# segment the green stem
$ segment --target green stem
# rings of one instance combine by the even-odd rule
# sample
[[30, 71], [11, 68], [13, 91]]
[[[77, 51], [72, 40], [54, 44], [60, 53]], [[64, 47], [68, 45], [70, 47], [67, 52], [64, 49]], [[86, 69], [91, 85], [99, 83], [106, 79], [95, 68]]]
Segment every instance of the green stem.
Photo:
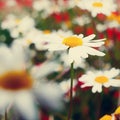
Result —
[[7, 109], [5, 112], [5, 117], [4, 115], [5, 120], [8, 120]]
[[71, 71], [70, 75], [71, 79], [70, 90], [70, 106], [68, 116], [68, 120], [70, 120], [72, 113], [72, 102], [73, 90], [72, 91], [73, 85], [74, 73], [74, 67], [73, 69], [74, 62], [72, 62], [71, 65]]

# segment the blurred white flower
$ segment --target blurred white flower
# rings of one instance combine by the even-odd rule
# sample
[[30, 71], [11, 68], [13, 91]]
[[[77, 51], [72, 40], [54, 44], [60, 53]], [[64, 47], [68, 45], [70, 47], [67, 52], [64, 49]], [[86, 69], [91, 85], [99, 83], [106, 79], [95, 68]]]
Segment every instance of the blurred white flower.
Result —
[[32, 44], [34, 44], [36, 48], [36, 49], [41, 50], [46, 50], [46, 49], [45, 45], [48, 44], [48, 40], [44, 32], [37, 29], [34, 29], [34, 28], [30, 30], [27, 34], [20, 38], [13, 40], [16, 41], [20, 41], [21, 42], [21, 46], [22, 45], [25, 47], [27, 47], [31, 45]]
[[76, 25], [76, 23], [81, 26], [83, 26], [90, 23], [91, 21], [91, 20], [88, 16], [84, 15], [77, 17], [73, 19], [73, 21]]
[[33, 8], [38, 11], [46, 10], [50, 10], [47, 8], [49, 8], [51, 4], [50, 5], [50, 1], [46, 0], [37, 0], [33, 1]]
[[107, 28], [105, 24], [98, 24], [97, 23], [96, 28], [99, 32], [102, 32], [106, 30]]
[[62, 11], [64, 6], [61, 6], [62, 2], [60, 1], [58, 1], [57, 5], [56, 2], [54, 0], [48, 1], [50, 0], [36, 0], [34, 1], [33, 2], [33, 9], [37, 11], [40, 11], [41, 12], [41, 16], [44, 18], [51, 14], [55, 12], [59, 12]]
[[[37, 70], [36, 74], [32, 69], [33, 68], [31, 65], [31, 68], [26, 60], [27, 55], [24, 53], [26, 53], [22, 46], [21, 45], [17, 43], [13, 43], [11, 47], [7, 47], [6, 45], [1, 45], [0, 48], [0, 94], [0, 114], [4, 114], [6, 109], [10, 104], [18, 110], [20, 111], [18, 112], [27, 119], [29, 120], [33, 120], [37, 119], [37, 110], [35, 106], [36, 100], [38, 104], [39, 102], [41, 107], [46, 107], [46, 109], [58, 110], [62, 109], [63, 105], [62, 104], [62, 97], [63, 93], [59, 86], [57, 84], [53, 83], [38, 81], [42, 78], [39, 77], [38, 79], [38, 73], [41, 74], [45, 74], [41, 72], [41, 68], [40, 70]], [[36, 84], [37, 82], [37, 86]]]
[[83, 37], [83, 34], [79, 34], [81, 35], [70, 35], [72, 36], [68, 35], [70, 36], [64, 35], [66, 36], [60, 36], [60, 37], [58, 36], [53, 39], [51, 43], [52, 44], [50, 44], [47, 46], [49, 51], [67, 50], [67, 49], [69, 50], [68, 53], [70, 60], [72, 60], [72, 62], [75, 61], [79, 61], [81, 57], [82, 58], [87, 58], [89, 53], [91, 55], [103, 56], [105, 55], [104, 53], [99, 51], [92, 47], [99, 47], [103, 45], [104, 44], [104, 40], [106, 39], [102, 39], [94, 40], [92, 39], [96, 36], [93, 34], [86, 37]]
[[[70, 88], [71, 80], [69, 78], [68, 80], [64, 80], [61, 82], [59, 84], [61, 88], [66, 96], [66, 100], [69, 100], [70, 94]], [[75, 89], [77, 82], [74, 78], [73, 83], [73, 88], [72, 86], [73, 95], [74, 97], [76, 92]]]
[[6, 19], [2, 21], [1, 25], [2, 29], [8, 29], [9, 30], [12, 37], [15, 38], [19, 37], [21, 33], [23, 35], [24, 35], [28, 32], [33, 28], [34, 28], [35, 25], [34, 20], [34, 19], [29, 16], [26, 16], [22, 18], [18, 18], [18, 17], [12, 14], [11, 14], [7, 16]]
[[80, 4], [81, 0], [68, 0], [67, 3], [69, 7], [69, 8], [73, 8], [77, 6], [77, 4]]
[[89, 0], [89, 2], [86, 0], [80, 0], [79, 4], [76, 5], [82, 9], [85, 9], [91, 12], [92, 16], [95, 17], [96, 17], [97, 14], [101, 13], [108, 16], [109, 15], [113, 12], [116, 11], [117, 7], [117, 6], [114, 1], [115, 0]]
[[115, 78], [120, 72], [120, 70], [118, 69], [112, 68], [112, 69], [104, 71], [95, 71], [93, 72], [89, 71], [85, 74], [80, 77], [79, 80], [80, 81], [84, 83], [81, 87], [83, 88], [86, 87], [90, 87], [88, 86], [92, 87], [92, 91], [93, 93], [98, 92], [102, 92], [102, 86], [107, 87], [113, 86], [114, 87], [120, 87], [120, 79], [115, 79]]

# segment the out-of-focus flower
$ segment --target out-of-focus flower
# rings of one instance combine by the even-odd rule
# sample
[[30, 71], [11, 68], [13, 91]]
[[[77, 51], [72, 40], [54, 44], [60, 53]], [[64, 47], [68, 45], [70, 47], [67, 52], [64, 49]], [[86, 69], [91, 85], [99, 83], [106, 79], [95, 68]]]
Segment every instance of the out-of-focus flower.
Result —
[[[61, 84], [59, 84], [62, 90], [63, 90], [67, 100], [68, 98], [69, 100], [70, 94], [70, 82], [71, 84], [70, 80], [71, 82], [70, 78], [69, 80], [65, 80], [61, 82], [59, 83]], [[77, 82], [74, 78], [73, 83], [73, 88], [72, 86], [73, 96], [75, 96], [76, 90], [75, 92], [75, 87], [77, 83]]]
[[81, 0], [71, 0], [67, 1], [67, 3], [69, 7], [69, 8], [73, 8], [77, 6], [79, 3], [80, 5]]
[[31, 16], [26, 16], [22, 18], [19, 18], [12, 14], [11, 16], [11, 14], [7, 16], [5, 20], [3, 20], [1, 25], [2, 29], [8, 29], [10, 32], [12, 37], [15, 38], [19, 37], [21, 33], [23, 35], [24, 35], [28, 32], [33, 28], [34, 28], [35, 23], [34, 22], [33, 18], [29, 17]]
[[0, 1], [0, 9], [2, 9], [6, 7], [6, 5], [5, 1]]
[[101, 13], [108, 16], [109, 15], [113, 12], [116, 11], [117, 6], [116, 5], [114, 1], [115, 0], [90, 0], [88, 3], [87, 0], [80, 0], [79, 4], [77, 4], [79, 8], [80, 6], [81, 9], [85, 9], [89, 11], [90, 11], [93, 17], [96, 17], [97, 14]]
[[34, 28], [30, 30], [27, 34], [20, 38], [14, 40], [16, 41], [20, 41], [23, 46], [26, 47], [31, 46], [29, 45], [34, 44], [37, 50], [45, 50], [46, 49], [45, 45], [48, 44], [48, 40], [49, 42], [48, 38], [49, 40], [48, 35], [45, 35], [49, 33], [44, 33], [44, 31], [39, 31], [41, 30], [35, 29]]
[[71, 60], [72, 58], [72, 61], [79, 61], [81, 57], [82, 58], [87, 58], [89, 53], [91, 55], [103, 56], [105, 55], [104, 53], [99, 51], [92, 47], [99, 47], [103, 45], [104, 44], [104, 40], [106, 39], [93, 40], [93, 38], [96, 36], [93, 34], [86, 37], [83, 37], [83, 34], [79, 34], [81, 35], [64, 36], [59, 37], [59, 40], [58, 38], [53, 40], [53, 43], [49, 44], [48, 46], [48, 50], [53, 51], [63, 50], [67, 50], [68, 48], [69, 52], [68, 54]]
[[115, 111], [115, 112], [110, 115], [107, 115], [107, 114], [100, 118], [99, 120], [119, 120], [120, 114], [120, 105]]
[[46, 10], [49, 11], [49, 9], [47, 8], [49, 8], [51, 4], [50, 5], [50, 1], [46, 0], [35, 0], [37, 1], [33, 1], [33, 8], [38, 11]]
[[56, 2], [53, 0], [52, 1], [46, 0], [37, 0], [33, 1], [33, 8], [34, 10], [42, 12], [42, 17], [44, 18], [50, 15], [51, 14], [56, 13], [62, 11], [64, 6], [60, 7], [62, 6], [57, 2], [57, 5]]
[[119, 79], [115, 79], [115, 78], [119, 73], [120, 72], [119, 69], [111, 68], [113, 69], [106, 71], [108, 70], [104, 71], [95, 71], [93, 72], [89, 71], [85, 74], [80, 77], [79, 80], [80, 81], [84, 83], [81, 87], [83, 88], [86, 87], [92, 87], [92, 91], [93, 93], [98, 92], [102, 92], [102, 86], [107, 87], [113, 86], [114, 87], [120, 87], [120, 81]]
[[57, 84], [53, 83], [38, 81], [42, 78], [38, 77], [38, 73], [42, 75], [41, 70], [40, 68], [40, 72], [37, 68], [37, 73], [33, 72], [33, 67], [28, 65], [30, 65], [26, 58], [27, 56], [25, 50], [21, 45], [17, 43], [13, 43], [11, 47], [10, 48], [5, 45], [1, 45], [0, 48], [0, 94], [0, 114], [4, 114], [6, 109], [10, 104], [17, 109], [22, 116], [29, 120], [33, 120], [37, 119], [37, 110], [35, 106], [36, 100], [38, 104], [39, 102], [40, 104], [40, 106], [45, 108], [49, 110], [50, 109], [54, 110], [58, 110], [62, 109], [63, 105], [62, 104], [62, 97], [63, 93]]
[[25, 7], [25, 6], [28, 7], [32, 7], [32, 4], [33, 0], [15, 0], [18, 5]]
[[70, 19], [70, 17], [68, 13], [67, 12], [63, 12], [59, 13], [61, 12], [57, 12], [50, 15], [55, 19], [56, 24], [57, 23], [60, 23], [69, 21]]
[[91, 20], [88, 16], [84, 15], [77, 17], [73, 19], [73, 23], [78, 24], [78, 25], [83, 26], [90, 23], [91, 21]]
[[119, 23], [120, 23], [120, 13], [114, 12], [110, 14], [107, 18], [107, 20], [111, 21], [115, 21]]

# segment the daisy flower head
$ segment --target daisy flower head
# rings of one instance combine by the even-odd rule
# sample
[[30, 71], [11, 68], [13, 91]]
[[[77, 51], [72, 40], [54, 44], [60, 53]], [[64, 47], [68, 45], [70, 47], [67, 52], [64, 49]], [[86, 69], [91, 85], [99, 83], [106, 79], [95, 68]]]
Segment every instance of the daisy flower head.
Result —
[[113, 12], [116, 11], [117, 6], [114, 1], [115, 0], [89, 0], [89, 2], [86, 0], [81, 0], [79, 4], [77, 4], [79, 8], [80, 6], [81, 9], [85, 9], [91, 12], [92, 16], [95, 17], [97, 16], [97, 14], [101, 13], [108, 16], [109, 15]]
[[23, 35], [24, 35], [30, 31], [30, 30], [34, 28], [35, 24], [34, 19], [33, 18], [29, 16], [25, 16], [21, 18], [18, 18], [20, 17], [13, 15], [15, 14], [11, 14], [7, 16], [5, 20], [2, 21], [1, 25], [2, 29], [8, 29], [9, 30], [12, 37], [15, 38], [19, 37], [21, 33]]
[[71, 60], [71, 58], [73, 63], [73, 61], [77, 61], [81, 58], [88, 58], [88, 55], [93, 55], [102, 56], [106, 55], [104, 53], [99, 51], [92, 47], [99, 47], [103, 45], [104, 44], [104, 40], [106, 39], [93, 40], [93, 39], [95, 36], [96, 35], [92, 34], [86, 37], [83, 36], [83, 34], [79, 34], [81, 35], [61, 36], [57, 37], [57, 40], [56, 38], [52, 41], [54, 42], [48, 45], [48, 50], [53, 51], [64, 50], [68, 50], [69, 59]]
[[107, 88], [111, 86], [116, 87], [120, 87], [120, 81], [119, 79], [115, 79], [115, 78], [120, 72], [120, 70], [118, 69], [112, 68], [112, 69], [104, 71], [97, 71], [93, 72], [89, 71], [85, 74], [80, 77], [79, 80], [80, 81], [84, 83], [81, 87], [83, 88], [86, 87], [92, 87], [92, 91], [93, 93], [98, 92], [100, 92], [98, 93], [102, 92], [102, 86], [107, 87]]
[[[37, 72], [35, 72], [31, 69], [33, 69], [33, 66], [29, 66], [27, 59], [27, 55], [25, 51], [21, 45], [17, 43], [13, 43], [10, 48], [5, 45], [1, 45], [0, 48], [0, 94], [0, 114], [4, 114], [6, 109], [10, 106], [14, 108], [27, 120], [36, 120], [38, 116], [37, 113], [36, 104], [35, 100], [36, 101], [39, 100], [37, 103], [41, 103], [39, 104], [43, 107], [47, 107], [47, 109], [60, 110], [62, 107], [62, 92], [58, 85], [56, 83], [40, 82], [39, 81], [39, 86], [35, 84], [42, 78], [39, 77], [38, 79], [38, 73], [40, 73], [41, 69], [37, 70]], [[52, 95], [53, 93], [53, 97]]]
[[15, 39], [14, 41], [20, 41], [21, 43], [21, 45], [22, 43], [24, 47], [28, 47], [32, 44], [34, 44], [36, 49], [39, 50], [46, 50], [45, 46], [48, 42], [48, 38], [46, 34], [44, 33], [43, 32], [43, 31], [36, 29], [31, 29], [27, 34], [20, 38]]

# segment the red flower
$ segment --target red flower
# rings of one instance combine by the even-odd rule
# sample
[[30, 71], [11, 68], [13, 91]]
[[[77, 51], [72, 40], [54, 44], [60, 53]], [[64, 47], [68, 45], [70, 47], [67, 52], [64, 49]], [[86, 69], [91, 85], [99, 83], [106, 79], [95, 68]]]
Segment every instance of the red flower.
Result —
[[79, 26], [75, 26], [73, 29], [73, 30], [75, 34], [79, 34], [83, 32], [83, 28], [82, 28]]
[[4, 1], [0, 1], [0, 9], [1, 9], [5, 8], [6, 4]]
[[88, 27], [86, 30], [86, 35], [89, 35], [94, 34], [94, 29], [92, 27]]
[[16, 0], [17, 4], [21, 6], [32, 7], [33, 0]]
[[102, 21], [106, 19], [106, 16], [104, 14], [100, 13], [101, 14], [97, 14], [97, 18]]
[[56, 23], [61, 23], [62, 21], [62, 15], [59, 13], [53, 13], [52, 16], [55, 20]]

